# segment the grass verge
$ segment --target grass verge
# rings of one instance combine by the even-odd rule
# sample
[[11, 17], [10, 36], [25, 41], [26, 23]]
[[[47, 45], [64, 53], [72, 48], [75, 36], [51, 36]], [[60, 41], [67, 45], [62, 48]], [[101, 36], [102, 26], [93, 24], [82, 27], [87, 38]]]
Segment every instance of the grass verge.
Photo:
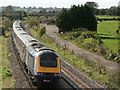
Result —
[[[9, 62], [8, 57], [12, 54], [8, 53], [7, 42], [8, 39], [6, 37], [2, 36], [0, 36], [0, 48], [1, 46], [0, 51], [0, 56], [1, 54], [0, 59], [0, 73], [1, 71], [0, 76], [0, 86], [1, 84], [0, 88], [13, 88], [14, 87], [14, 83], [15, 81], [12, 77], [10, 66], [10, 60]], [[7, 35], [5, 36], [8, 36], [8, 33], [6, 33]]]

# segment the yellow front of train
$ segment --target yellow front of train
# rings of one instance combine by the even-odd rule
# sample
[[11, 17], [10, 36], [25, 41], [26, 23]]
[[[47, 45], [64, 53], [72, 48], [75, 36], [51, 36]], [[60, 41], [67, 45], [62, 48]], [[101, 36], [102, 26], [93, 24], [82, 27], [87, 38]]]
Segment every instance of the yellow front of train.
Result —
[[36, 79], [37, 83], [46, 82], [54, 82], [60, 79], [61, 75], [60, 60], [59, 56], [53, 52], [49, 51], [42, 51], [44, 52], [40, 53], [38, 57], [36, 57], [36, 64], [35, 62], [36, 66], [35, 64], [36, 68], [35, 67], [36, 71], [35, 69], [36, 72]]

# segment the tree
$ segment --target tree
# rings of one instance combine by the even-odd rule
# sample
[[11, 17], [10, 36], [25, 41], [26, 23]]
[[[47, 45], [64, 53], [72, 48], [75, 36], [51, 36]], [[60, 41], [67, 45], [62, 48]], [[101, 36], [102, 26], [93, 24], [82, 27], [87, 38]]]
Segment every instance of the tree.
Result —
[[27, 17], [27, 14], [24, 10], [23, 15], [23, 17]]
[[99, 10], [99, 15], [107, 15], [116, 16], [120, 16], [120, 7], [118, 6], [119, 7], [113, 6], [108, 9], [98, 9], [97, 10], [95, 13], [97, 16], [98, 14], [98, 10]]
[[23, 18], [22, 12], [21, 11], [17, 11], [17, 15], [18, 19], [22, 20]]
[[40, 23], [39, 22], [38, 18], [32, 17], [31, 19], [31, 17], [27, 19], [27, 21], [30, 27], [35, 26], [36, 26]]
[[6, 26], [5, 27], [5, 30], [9, 30], [9, 29], [12, 25], [12, 23], [10, 19], [8, 18], [4, 18], [6, 19], [2, 20], [2, 25]]
[[67, 31], [71, 31], [71, 30], [79, 28], [79, 27], [86, 28], [92, 31], [97, 31], [97, 22], [95, 17], [93, 13], [91, 8], [86, 5], [82, 6], [84, 5], [78, 6], [74, 5], [69, 9], [64, 9], [60, 12], [59, 13], [57, 16], [56, 22], [59, 29], [64, 32]]
[[84, 7], [84, 14], [83, 12], [84, 17], [83, 15], [84, 21], [84, 25], [83, 26], [89, 30], [92, 31], [97, 31], [97, 23], [96, 18], [93, 14], [91, 7], [90, 9], [86, 4]]
[[5, 36], [5, 26], [4, 25], [0, 25], [0, 37], [1, 35]]
[[99, 15], [106, 15], [107, 14], [107, 10], [103, 9], [100, 9], [99, 11]]
[[12, 6], [10, 5], [6, 7], [5, 10], [6, 11], [13, 12], [14, 10]]
[[111, 6], [113, 7], [110, 7], [109, 11], [108, 9], [109, 15], [118, 16], [119, 9], [118, 11], [119, 8], [115, 6]]
[[99, 5], [97, 3], [93, 2], [86, 2], [85, 5], [89, 6], [91, 8], [96, 8], [97, 9]]
[[95, 15], [99, 15], [99, 9], [98, 8], [95, 12]]
[[94, 14], [95, 14], [95, 12], [97, 9], [99, 5], [97, 3], [93, 2], [87, 2], [84, 4], [91, 8]]
[[1, 21], [2, 23], [0, 25], [0, 37], [1, 35], [5, 36], [5, 31], [10, 30], [11, 26], [12, 26], [12, 22], [9, 18], [5, 17], [2, 17]]
[[71, 29], [70, 22], [71, 24], [70, 19], [70, 18], [73, 19], [69, 16], [71, 15], [69, 14], [67, 9], [63, 9], [57, 16], [57, 22], [56, 20], [57, 26], [61, 29], [59, 30], [63, 30], [64, 33], [65, 30], [70, 31]]

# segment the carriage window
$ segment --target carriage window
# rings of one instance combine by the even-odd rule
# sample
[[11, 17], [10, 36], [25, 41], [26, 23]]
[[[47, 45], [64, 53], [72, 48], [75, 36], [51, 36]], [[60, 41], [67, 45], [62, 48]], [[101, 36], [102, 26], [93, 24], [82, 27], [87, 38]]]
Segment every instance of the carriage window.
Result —
[[54, 58], [41, 58], [40, 61], [40, 66], [43, 67], [57, 67], [57, 60]]

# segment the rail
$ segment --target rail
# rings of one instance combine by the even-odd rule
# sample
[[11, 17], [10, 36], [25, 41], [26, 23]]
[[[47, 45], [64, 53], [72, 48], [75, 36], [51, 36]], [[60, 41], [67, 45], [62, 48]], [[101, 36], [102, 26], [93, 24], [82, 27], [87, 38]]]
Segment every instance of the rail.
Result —
[[62, 60], [61, 59], [62, 65], [62, 69], [66, 75], [68, 75], [74, 82], [75, 80], [75, 84], [76, 82], [78, 86], [84, 88], [90, 88], [88, 89], [93, 88], [103, 88], [101, 89], [108, 88], [106, 86], [98, 83], [94, 81], [84, 74], [78, 70], [68, 63], [66, 61]]
[[75, 84], [77, 84], [77, 85], [73, 85], [75, 89], [76, 88], [81, 88], [79, 87], [84, 88], [91, 88], [88, 86], [83, 82], [78, 79], [76, 79], [78, 78], [66, 69], [63, 67], [62, 68], [62, 72], [66, 75], [73, 81], [74, 81]]

